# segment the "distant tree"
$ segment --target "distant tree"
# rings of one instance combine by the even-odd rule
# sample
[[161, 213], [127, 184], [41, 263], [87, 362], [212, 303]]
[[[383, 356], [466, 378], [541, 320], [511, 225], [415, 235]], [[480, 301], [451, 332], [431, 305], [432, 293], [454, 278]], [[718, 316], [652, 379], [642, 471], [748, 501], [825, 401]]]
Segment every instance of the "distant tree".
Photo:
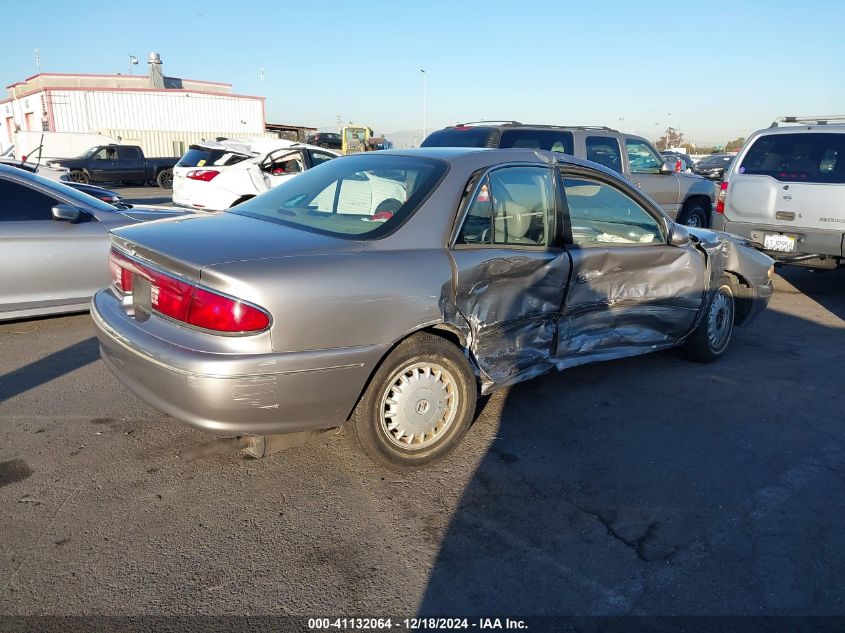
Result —
[[741, 148], [745, 141], [745, 137], [741, 137], [733, 140], [729, 142], [725, 145], [725, 151], [728, 152], [738, 151]]
[[664, 135], [659, 138], [657, 142], [658, 149], [663, 150], [673, 147], [680, 147], [684, 145], [685, 141], [683, 133], [679, 130], [675, 128], [669, 127]]

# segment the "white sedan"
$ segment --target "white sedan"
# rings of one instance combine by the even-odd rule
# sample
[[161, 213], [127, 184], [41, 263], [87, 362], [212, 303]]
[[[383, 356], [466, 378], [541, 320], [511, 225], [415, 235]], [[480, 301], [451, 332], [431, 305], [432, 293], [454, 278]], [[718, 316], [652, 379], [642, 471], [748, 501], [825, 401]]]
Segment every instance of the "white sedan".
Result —
[[173, 193], [173, 204], [203, 211], [222, 211], [272, 189], [287, 180], [310, 168], [340, 156], [337, 152], [315, 146], [279, 139], [261, 139], [256, 141], [242, 140], [225, 140], [217, 142], [206, 142], [192, 145], [174, 168]]

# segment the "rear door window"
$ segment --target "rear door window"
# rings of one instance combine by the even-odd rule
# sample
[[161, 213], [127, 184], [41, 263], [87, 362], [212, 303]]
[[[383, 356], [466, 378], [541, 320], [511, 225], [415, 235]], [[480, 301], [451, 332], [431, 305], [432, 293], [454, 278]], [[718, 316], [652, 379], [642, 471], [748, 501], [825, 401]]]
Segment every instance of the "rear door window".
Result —
[[482, 182], [468, 211], [456, 243], [467, 244], [530, 246], [548, 246], [552, 239], [556, 209], [553, 173], [549, 168], [533, 167], [509, 167], [493, 171]]
[[845, 134], [833, 133], [799, 133], [797, 134], [772, 134], [759, 137], [744, 156], [738, 170], [742, 174], [769, 176], [780, 181], [845, 184]]
[[118, 156], [119, 160], [136, 160], [141, 157], [139, 148], [135, 147], [127, 146], [121, 146], [117, 148]]
[[475, 147], [479, 148], [487, 146], [487, 142], [492, 130], [490, 127], [482, 127], [466, 126], [464, 127], [458, 127], [448, 128], [432, 133], [422, 142], [421, 147]]
[[571, 132], [555, 130], [510, 129], [506, 129], [501, 134], [499, 148], [525, 148], [558, 152], [573, 155], [573, 136]]
[[586, 152], [586, 159], [600, 164], [619, 173], [622, 173], [622, 167], [619, 143], [616, 138], [607, 136], [589, 136], [585, 138]]

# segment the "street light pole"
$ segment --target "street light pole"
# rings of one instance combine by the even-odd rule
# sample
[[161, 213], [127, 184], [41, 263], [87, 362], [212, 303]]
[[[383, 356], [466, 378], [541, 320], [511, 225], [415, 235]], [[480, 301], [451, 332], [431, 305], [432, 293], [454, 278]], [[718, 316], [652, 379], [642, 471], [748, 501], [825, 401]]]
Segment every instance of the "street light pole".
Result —
[[424, 69], [420, 69], [420, 73], [422, 74], [422, 80], [423, 98], [422, 102], [423, 120], [423, 127], [422, 134], [423, 140], [426, 136], [426, 130], [427, 126], [426, 121], [426, 72]]
[[664, 151], [669, 149], [669, 145], [670, 125], [671, 113], [667, 113], [667, 120], [666, 139], [665, 144]]

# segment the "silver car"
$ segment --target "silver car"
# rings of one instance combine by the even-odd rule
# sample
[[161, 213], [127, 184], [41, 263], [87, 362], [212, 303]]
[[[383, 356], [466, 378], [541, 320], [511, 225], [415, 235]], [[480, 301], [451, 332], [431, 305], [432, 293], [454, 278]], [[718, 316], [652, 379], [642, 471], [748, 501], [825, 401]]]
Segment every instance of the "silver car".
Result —
[[87, 310], [93, 294], [111, 279], [108, 267], [109, 230], [129, 224], [184, 215], [185, 212], [134, 208], [120, 209], [61, 183], [15, 167], [0, 164], [0, 321], [50, 314]]
[[443, 457], [459, 441], [471, 422], [477, 396], [556, 369], [681, 346], [694, 360], [713, 361], [727, 350], [734, 324], [746, 323], [765, 306], [771, 294], [772, 260], [728, 234], [686, 228], [670, 220], [655, 203], [610, 169], [571, 157], [530, 150], [426, 149], [361, 154], [329, 161], [230, 211], [116, 230], [112, 238], [113, 285], [95, 294], [92, 311], [105, 363], [120, 380], [143, 399], [179, 420], [219, 435], [262, 436], [347, 425], [368, 455], [395, 469], [419, 467]]

